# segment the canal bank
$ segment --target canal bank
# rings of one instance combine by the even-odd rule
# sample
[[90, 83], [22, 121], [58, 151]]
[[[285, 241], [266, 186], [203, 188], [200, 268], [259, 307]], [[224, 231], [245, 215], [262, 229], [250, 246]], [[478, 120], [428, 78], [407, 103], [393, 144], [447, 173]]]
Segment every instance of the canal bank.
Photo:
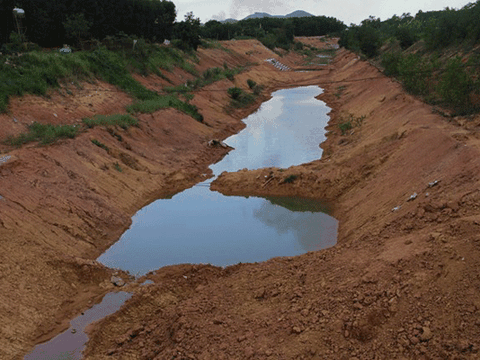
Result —
[[[141, 357], [159, 359], [177, 357], [205, 359], [286, 358], [368, 359], [373, 358], [476, 358], [478, 354], [478, 240], [478, 173], [478, 147], [473, 126], [478, 119], [447, 123], [428, 106], [405, 94], [397, 84], [384, 77], [380, 82], [364, 78], [381, 77], [378, 71], [352, 54], [342, 51], [328, 73], [307, 81], [298, 74], [272, 74], [271, 86], [285, 87], [315, 81], [327, 90], [323, 97], [333, 110], [323, 160], [286, 170], [284, 175], [297, 175], [295, 182], [281, 185], [271, 180], [264, 190], [256, 177], [262, 172], [246, 171], [223, 176], [223, 191], [227, 193], [237, 179], [242, 192], [286, 193], [335, 198], [337, 205], [334, 212], [341, 222], [338, 245], [332, 248], [295, 257], [277, 258], [258, 264], [240, 264], [223, 269], [206, 265], [182, 265], [163, 268], [148, 276], [154, 282], [136, 290], [137, 294], [115, 315], [106, 319], [91, 332], [85, 359]], [[56, 312], [58, 301], [77, 298], [82, 292], [64, 292], [72, 282], [83, 290], [87, 279], [110, 279], [88, 262], [78, 260], [69, 268], [66, 262], [52, 262], [60, 256], [44, 251], [33, 252], [27, 241], [22, 250], [25, 257], [18, 260], [18, 250], [1, 264], [12, 287], [2, 282], [2, 306], [9, 311], [2, 311], [2, 351], [19, 352], [43, 330], [36, 324], [52, 315], [45, 302]], [[339, 125], [365, 116], [363, 123], [342, 136]], [[13, 245], [31, 238], [1, 229]], [[38, 168], [22, 159], [15, 164], [22, 169]], [[125, 191], [125, 200], [129, 199], [129, 187], [114, 191], [117, 197]], [[271, 72], [258, 70], [264, 82]], [[39, 255], [50, 265], [39, 268]], [[11, 229], [12, 222], [2, 217], [5, 227]], [[15, 218], [30, 220], [31, 212]], [[32, 231], [39, 243], [45, 238]], [[124, 224], [135, 211], [126, 212]], [[252, 79], [256, 69], [244, 75]], [[83, 283], [74, 277], [81, 271]], [[19, 314], [13, 303], [23, 306]], [[209, 104], [222, 104], [206, 97]], [[42, 291], [36, 285], [53, 287]], [[45, 314], [36, 315], [31, 306]], [[169, 185], [178, 184], [179, 175]], [[27, 221], [22, 229], [30, 228]]]
[[[316, 83], [317, 76], [289, 72], [271, 71], [271, 65], [259, 61], [276, 55], [255, 41], [239, 41], [234, 44], [226, 44], [232, 50], [200, 49], [197, 67], [200, 72], [215, 66], [222, 67], [225, 61], [230, 66], [250, 63], [250, 68], [235, 77], [234, 82], [224, 80], [202, 88], [192, 101], [207, 120], [202, 124], [177, 110], [169, 109], [139, 116], [139, 126], [126, 130], [120, 129], [113, 135], [103, 128], [95, 128], [79, 135], [73, 140], [62, 141], [48, 147], [30, 146], [8, 151], [9, 160], [1, 164], [0, 238], [2, 242], [0, 288], [0, 316], [2, 323], [0, 342], [0, 357], [15, 358], [27, 353], [37, 344], [46, 341], [69, 327], [69, 320], [97, 303], [108, 292], [118, 290], [111, 281], [112, 271], [93, 260], [120, 237], [130, 224], [131, 218], [137, 210], [160, 197], [180, 191], [205, 178], [201, 175], [208, 172], [208, 166], [223, 157], [227, 150], [220, 147], [211, 147], [207, 144], [213, 139], [222, 139], [238, 131], [243, 127], [241, 119], [256, 109], [274, 88]], [[72, 92], [68, 97], [53, 93], [50, 98], [28, 96], [13, 100], [6, 120], [11, 121], [10, 115], [23, 123], [26, 115], [37, 114], [40, 121], [49, 121], [44, 115], [61, 106], [71, 106], [67, 117], [81, 121], [87, 104], [91, 104], [96, 112], [115, 113], [132, 101], [118, 96], [112, 87], [99, 81]], [[229, 107], [230, 99], [226, 90], [232, 86], [239, 86], [248, 91], [247, 79], [254, 79], [266, 87], [256, 102], [247, 108], [237, 109]], [[146, 87], [158, 88], [158, 78], [141, 78]], [[179, 70], [174, 83], [184, 83], [186, 74]], [[108, 152], [94, 144], [93, 140], [99, 141], [109, 148]], [[245, 54], [254, 48], [256, 54]], [[292, 62], [299, 60], [294, 54]], [[52, 114], [51, 119], [59, 119]]]
[[[210, 266], [188, 265], [165, 267], [147, 276], [154, 282], [116, 315], [101, 322], [92, 333], [86, 359], [101, 359], [106, 353], [116, 359], [131, 353], [144, 358], [243, 359], [368, 359], [477, 358], [479, 349], [478, 337], [480, 280], [478, 276], [480, 243], [478, 202], [479, 144], [470, 122], [449, 122], [432, 112], [431, 107], [406, 94], [399, 84], [379, 74], [377, 69], [348, 52], [342, 50], [337, 57], [330, 77], [320, 82], [327, 89], [323, 98], [332, 109], [323, 159], [284, 170], [273, 168], [225, 173], [214, 182], [215, 189], [226, 194], [247, 194], [259, 196], [291, 195], [335, 200], [334, 213], [340, 221], [338, 242], [335, 247], [298, 256], [276, 258], [257, 264], [240, 264], [223, 269]], [[286, 184], [281, 181], [286, 176], [295, 176], [295, 180]], [[273, 179], [266, 184], [265, 175]]]

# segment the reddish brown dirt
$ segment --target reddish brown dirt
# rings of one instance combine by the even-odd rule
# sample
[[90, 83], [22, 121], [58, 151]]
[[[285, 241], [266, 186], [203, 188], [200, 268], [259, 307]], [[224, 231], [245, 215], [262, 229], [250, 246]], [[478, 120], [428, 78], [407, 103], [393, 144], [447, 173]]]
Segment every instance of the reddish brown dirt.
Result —
[[[170, 109], [139, 117], [140, 125], [129, 130], [96, 128], [84, 132], [73, 140], [62, 140], [51, 146], [26, 145], [19, 149], [12, 149], [0, 144], [0, 290], [0, 359], [19, 359], [37, 343], [48, 339], [67, 327], [70, 319], [96, 302], [107, 292], [115, 290], [110, 282], [111, 271], [93, 261], [127, 229], [135, 212], [153, 200], [182, 190], [206, 178], [203, 174], [209, 174], [208, 166], [225, 155], [226, 149], [208, 147], [207, 142], [212, 139], [220, 139], [237, 132], [244, 126], [240, 120], [266, 99], [271, 88], [278, 85], [277, 78], [287, 84], [294, 84], [297, 78], [312, 82], [313, 76], [278, 72], [270, 65], [262, 63], [235, 77], [234, 83], [226, 80], [208, 86], [197, 92], [192, 102], [198, 106], [205, 119], [204, 125], [176, 110]], [[65, 84], [58, 90], [51, 91], [47, 97], [28, 96], [12, 99], [8, 113], [0, 115], [0, 139], [19, 134], [33, 121], [58, 124], [80, 124], [83, 117], [99, 113], [105, 114], [122, 113], [133, 100], [110, 84], [98, 82], [94, 84]], [[255, 41], [238, 42], [238, 51], [200, 50], [198, 71], [226, 63], [229, 67], [252, 64], [252, 58], [245, 49], [261, 48], [265, 58], [278, 56]], [[228, 107], [229, 99], [225, 91], [234, 84], [247, 89], [246, 79], [255, 75], [257, 82], [266, 86], [265, 93], [248, 109], [235, 110]], [[166, 74], [174, 84], [180, 84], [190, 75], [178, 69]], [[157, 76], [138, 78], [148, 87], [159, 90], [162, 84]], [[108, 152], [92, 143], [95, 138], [109, 148]]]
[[[276, 56], [253, 40], [224, 43], [231, 53], [203, 50], [198, 67], [203, 69], [227, 62], [257, 62], [234, 80], [236, 85], [245, 88], [248, 77], [266, 86], [266, 93], [278, 88], [316, 83], [326, 89], [323, 99], [333, 109], [323, 159], [283, 171], [272, 169], [225, 174], [216, 183], [216, 188], [228, 194], [293, 195], [330, 200], [340, 224], [336, 247], [291, 258], [276, 258], [260, 264], [240, 264], [223, 269], [210, 266], [182, 265], [163, 268], [148, 277], [155, 283], [147, 286], [128, 285], [135, 294], [119, 312], [94, 326], [84, 358], [88, 359], [478, 359], [480, 332], [480, 246], [478, 117], [450, 121], [432, 113], [431, 107], [404, 93], [400, 85], [381, 75], [375, 68], [342, 49], [331, 66], [312, 73], [279, 72], [262, 60]], [[111, 288], [108, 280], [110, 271], [91, 261], [117, 239], [130, 222], [130, 215], [151, 200], [193, 184], [223, 152], [206, 146], [207, 139], [225, 137], [243, 127], [239, 120], [253, 109], [229, 110], [226, 89], [233, 84], [225, 79], [198, 92], [193, 101], [205, 116], [207, 127], [172, 109], [140, 117], [141, 126], [121, 133], [122, 143], [101, 128], [84, 133], [78, 138], [47, 147], [30, 146], [4, 154], [13, 157], [1, 166], [0, 237], [2, 244], [0, 280], [0, 358], [14, 358], [26, 352], [34, 343], [58, 332], [72, 316]], [[278, 60], [292, 67], [302, 62], [299, 56], [288, 55]], [[352, 118], [354, 127], [341, 136], [338, 125]], [[111, 148], [108, 153], [90, 143], [93, 137]], [[294, 183], [282, 183], [288, 175], [296, 175]], [[114, 170], [114, 163], [119, 163], [124, 172]], [[413, 193], [419, 194], [413, 201], [407, 201]]]

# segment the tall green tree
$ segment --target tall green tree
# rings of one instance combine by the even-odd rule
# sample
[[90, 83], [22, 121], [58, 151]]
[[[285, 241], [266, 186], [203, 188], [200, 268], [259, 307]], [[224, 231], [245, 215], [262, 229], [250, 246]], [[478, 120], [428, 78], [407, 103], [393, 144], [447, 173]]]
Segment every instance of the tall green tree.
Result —
[[184, 49], [191, 49], [196, 50], [201, 43], [200, 36], [200, 27], [201, 23], [199, 18], [194, 18], [193, 12], [190, 12], [185, 15], [185, 20], [175, 25], [174, 32], [175, 39], [179, 39], [179, 46]]
[[14, 4], [14, 0], [0, 0], [0, 45], [8, 41], [10, 33], [14, 30], [13, 15]]

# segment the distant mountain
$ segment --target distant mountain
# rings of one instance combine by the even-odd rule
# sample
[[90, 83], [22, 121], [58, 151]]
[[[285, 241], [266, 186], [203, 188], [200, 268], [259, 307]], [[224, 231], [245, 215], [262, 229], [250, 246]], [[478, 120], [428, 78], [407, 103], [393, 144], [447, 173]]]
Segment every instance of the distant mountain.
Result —
[[[271, 15], [267, 13], [263, 12], [256, 12], [244, 18], [243, 20], [251, 19], [268, 17], [271, 18], [286, 18], [303, 17], [307, 17], [316, 16], [302, 10], [298, 10], [286, 15]], [[219, 21], [222, 23], [234, 23], [238, 21], [238, 20], [231, 18], [227, 19]]]
[[245, 20], [259, 18], [270, 17], [268, 18], [277, 17], [283, 17], [281, 16], [274, 16], [264, 12], [256, 12], [253, 14], [249, 15], [243, 19], [241, 20]]
[[238, 20], [231, 18], [229, 18], [227, 19], [219, 21], [222, 23], [234, 23], [238, 22]]
[[301, 17], [305, 17], [316, 16], [302, 10], [298, 10], [284, 16], [282, 15], [271, 15], [267, 13], [263, 12], [255, 12], [255, 13], [248, 16], [241, 20], [243, 20], [258, 18], [262, 18], [266, 17], [275, 18], [288, 18]]
[[301, 10], [298, 10], [284, 16], [287, 18], [300, 17], [308, 17], [315, 16], [305, 11]]

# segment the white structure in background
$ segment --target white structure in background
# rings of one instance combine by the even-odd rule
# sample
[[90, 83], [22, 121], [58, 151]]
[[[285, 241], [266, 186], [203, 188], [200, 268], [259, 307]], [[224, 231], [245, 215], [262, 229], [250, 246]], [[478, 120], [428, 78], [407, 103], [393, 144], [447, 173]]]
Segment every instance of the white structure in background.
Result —
[[19, 8], [14, 8], [13, 11], [13, 15], [15, 19], [15, 23], [17, 31], [17, 32], [22, 39], [23, 39], [24, 31], [22, 20], [25, 16], [25, 12], [23, 9]]
[[72, 52], [71, 48], [66, 44], [64, 44], [62, 48], [58, 51], [63, 54], [68, 54]]
[[281, 63], [277, 60], [273, 58], [271, 58], [264, 61], [271, 63], [269, 64], [271, 64], [276, 68], [281, 71], [287, 71], [291, 70], [289, 67]]

